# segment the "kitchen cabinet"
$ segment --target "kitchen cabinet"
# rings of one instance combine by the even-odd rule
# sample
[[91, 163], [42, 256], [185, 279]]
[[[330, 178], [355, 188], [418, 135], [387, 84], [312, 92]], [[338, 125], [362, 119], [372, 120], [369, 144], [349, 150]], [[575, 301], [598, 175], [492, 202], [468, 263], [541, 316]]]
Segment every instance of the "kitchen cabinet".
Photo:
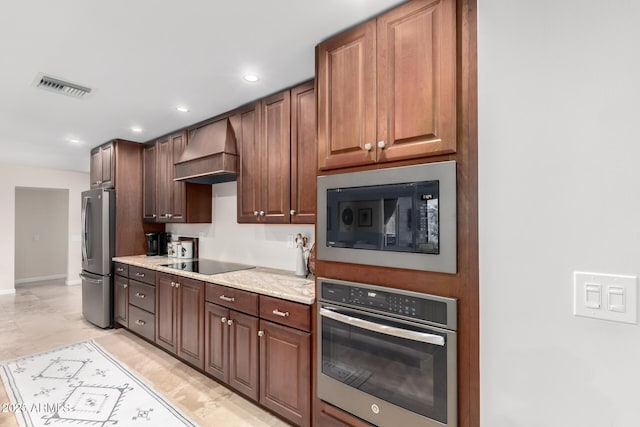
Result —
[[315, 223], [315, 158], [316, 154], [315, 127], [315, 93], [312, 81], [307, 83], [271, 96], [239, 109], [230, 117], [236, 133], [240, 156], [240, 169], [238, 179], [238, 223]]
[[204, 282], [158, 272], [156, 282], [156, 328], [155, 343], [168, 350], [187, 362], [201, 369], [204, 367]]
[[211, 185], [189, 183], [181, 181], [174, 181], [175, 175], [174, 163], [179, 159], [187, 144], [187, 132], [183, 130], [161, 138], [145, 148], [144, 153], [144, 189], [144, 204], [143, 217], [145, 221], [164, 223], [206, 223], [211, 222], [212, 207], [211, 203], [212, 193]]
[[115, 184], [114, 179], [115, 175], [114, 148], [114, 142], [109, 142], [91, 150], [90, 167], [90, 188], [114, 188]]
[[128, 329], [129, 293], [128, 295], [129, 278], [116, 274], [114, 277], [114, 321], [124, 327]]
[[291, 223], [298, 223], [315, 224], [316, 199], [316, 176], [317, 154], [316, 127], [316, 102], [314, 80], [291, 89], [291, 202], [290, 219]]
[[259, 361], [258, 340], [258, 295], [244, 291], [212, 284], [207, 284], [206, 300], [205, 343], [205, 371], [250, 398], [257, 401], [259, 397], [258, 374]]
[[301, 426], [311, 426], [311, 406], [310, 402], [311, 388], [310, 374], [311, 370], [311, 321], [310, 306], [267, 296], [260, 295], [260, 364], [260, 403], [295, 424]]
[[405, 4], [319, 44], [316, 49], [318, 113], [318, 169], [325, 170], [424, 157], [456, 152], [456, 16], [454, 0], [418, 0]]

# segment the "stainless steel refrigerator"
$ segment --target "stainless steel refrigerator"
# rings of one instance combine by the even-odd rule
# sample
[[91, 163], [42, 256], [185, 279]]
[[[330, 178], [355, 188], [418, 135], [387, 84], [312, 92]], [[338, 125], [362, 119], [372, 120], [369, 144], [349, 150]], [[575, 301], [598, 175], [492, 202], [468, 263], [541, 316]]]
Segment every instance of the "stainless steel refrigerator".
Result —
[[82, 311], [86, 320], [102, 328], [113, 327], [113, 301], [114, 297], [112, 267], [112, 261], [115, 251], [115, 191], [111, 189], [94, 189], [82, 193], [82, 271], [81, 275], [82, 283]]

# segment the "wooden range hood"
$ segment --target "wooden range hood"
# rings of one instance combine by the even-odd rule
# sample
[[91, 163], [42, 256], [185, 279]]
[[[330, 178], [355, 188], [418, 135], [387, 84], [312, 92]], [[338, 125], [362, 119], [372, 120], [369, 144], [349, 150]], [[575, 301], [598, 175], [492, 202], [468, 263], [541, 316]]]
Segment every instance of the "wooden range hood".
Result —
[[181, 156], [175, 164], [175, 181], [182, 181], [206, 184], [212, 184], [237, 180], [238, 159], [235, 134], [228, 118], [223, 119], [195, 129], [190, 134], [189, 142]]

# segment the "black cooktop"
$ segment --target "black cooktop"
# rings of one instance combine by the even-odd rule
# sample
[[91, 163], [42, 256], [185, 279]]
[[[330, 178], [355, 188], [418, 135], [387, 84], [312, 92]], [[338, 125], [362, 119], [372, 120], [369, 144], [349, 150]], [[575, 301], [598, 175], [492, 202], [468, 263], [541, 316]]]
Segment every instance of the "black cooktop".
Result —
[[247, 265], [228, 262], [224, 262], [211, 260], [190, 260], [188, 261], [177, 261], [173, 263], [165, 264], [160, 265], [170, 268], [178, 270], [210, 275], [234, 271], [255, 268], [255, 267]]

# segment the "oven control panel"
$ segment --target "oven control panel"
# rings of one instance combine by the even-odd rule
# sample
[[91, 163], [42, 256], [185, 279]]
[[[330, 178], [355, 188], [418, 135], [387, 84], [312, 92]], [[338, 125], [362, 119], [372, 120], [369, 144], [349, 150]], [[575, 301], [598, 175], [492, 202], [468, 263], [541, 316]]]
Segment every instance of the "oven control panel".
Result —
[[447, 310], [448, 306], [446, 302], [437, 300], [426, 294], [419, 294], [411, 292], [373, 286], [352, 286], [331, 281], [323, 281], [321, 285], [321, 297], [323, 301], [339, 303], [346, 305], [373, 310], [425, 322], [436, 323], [447, 327]]

